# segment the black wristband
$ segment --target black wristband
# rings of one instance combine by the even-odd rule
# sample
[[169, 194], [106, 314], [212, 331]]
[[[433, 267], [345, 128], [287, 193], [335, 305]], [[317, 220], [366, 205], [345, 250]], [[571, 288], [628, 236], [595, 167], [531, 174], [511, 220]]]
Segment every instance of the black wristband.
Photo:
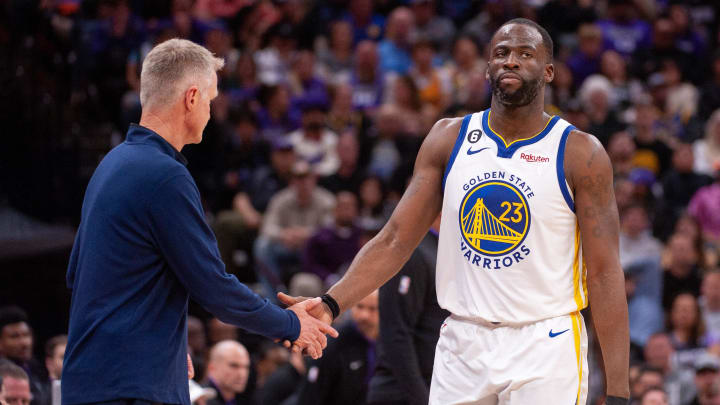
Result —
[[629, 399], [615, 396], [607, 396], [606, 401], [605, 400], [606, 405], [628, 405], [629, 403]]
[[324, 294], [321, 298], [322, 302], [324, 302], [329, 308], [332, 314], [333, 320], [334, 320], [339, 316], [340, 310], [338, 303], [337, 303], [333, 297], [328, 294]]

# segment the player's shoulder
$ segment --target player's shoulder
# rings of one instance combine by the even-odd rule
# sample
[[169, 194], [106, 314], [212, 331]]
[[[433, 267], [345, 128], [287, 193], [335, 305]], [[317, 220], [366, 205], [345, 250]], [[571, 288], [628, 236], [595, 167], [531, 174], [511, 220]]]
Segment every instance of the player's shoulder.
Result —
[[571, 157], [574, 159], [580, 160], [584, 157], [605, 151], [603, 146], [596, 136], [586, 132], [574, 128], [568, 135], [566, 146], [566, 156]]
[[436, 132], [453, 132], [457, 133], [461, 127], [464, 117], [449, 117], [447, 118], [443, 118], [437, 121], [436, 122], [431, 130], [431, 133]]
[[431, 129], [428, 137], [434, 136], [445, 140], [449, 138], [454, 142], [457, 136], [461, 129], [463, 123], [464, 117], [449, 117], [437, 120]]
[[591, 134], [580, 130], [572, 130], [568, 136], [565, 152], [565, 158], [564, 165], [566, 170], [566, 174], [571, 179], [580, 176], [593, 176], [601, 173], [612, 172], [612, 166], [608, 155], [598, 138]]
[[454, 117], [452, 118], [443, 118], [437, 121], [433, 126], [425, 139], [424, 144], [424, 148], [430, 148], [437, 152], [444, 152], [449, 154], [456, 140], [461, 128], [463, 120], [463, 117]]

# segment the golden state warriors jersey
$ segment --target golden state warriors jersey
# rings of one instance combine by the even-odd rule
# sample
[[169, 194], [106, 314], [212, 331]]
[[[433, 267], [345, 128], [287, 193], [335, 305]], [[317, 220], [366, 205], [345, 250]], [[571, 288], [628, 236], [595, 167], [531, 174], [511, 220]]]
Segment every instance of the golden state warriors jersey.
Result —
[[443, 183], [443, 202], [436, 273], [438, 302], [440, 306], [458, 316], [483, 319], [490, 322], [527, 323], [575, 312], [587, 306], [586, 273], [573, 199], [565, 178], [563, 163], [566, 140], [574, 126], [556, 116], [549, 119], [544, 129], [533, 137], [506, 143], [500, 134], [494, 132], [489, 123], [490, 110], [465, 116], [445, 172]]

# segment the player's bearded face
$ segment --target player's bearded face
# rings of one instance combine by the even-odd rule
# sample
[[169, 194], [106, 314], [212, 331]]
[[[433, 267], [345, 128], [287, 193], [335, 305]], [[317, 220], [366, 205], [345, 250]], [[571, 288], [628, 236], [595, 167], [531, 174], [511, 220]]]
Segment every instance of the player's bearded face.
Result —
[[500, 71], [496, 75], [490, 82], [493, 96], [504, 105], [516, 107], [524, 106], [530, 104], [537, 96], [540, 89], [544, 84], [542, 77], [529, 80], [516, 73], [521, 82], [520, 86], [514, 90], [502, 86], [501, 81], [502, 75], [507, 72]]

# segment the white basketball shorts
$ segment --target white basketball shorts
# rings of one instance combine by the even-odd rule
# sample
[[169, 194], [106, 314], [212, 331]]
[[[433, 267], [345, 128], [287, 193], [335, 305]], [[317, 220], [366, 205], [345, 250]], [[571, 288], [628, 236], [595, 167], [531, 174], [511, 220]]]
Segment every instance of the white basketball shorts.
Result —
[[588, 383], [587, 372], [587, 337], [583, 317], [579, 312], [520, 326], [504, 326], [464, 319], [451, 315], [442, 326], [436, 350], [429, 405], [471, 405], [586, 404]]

